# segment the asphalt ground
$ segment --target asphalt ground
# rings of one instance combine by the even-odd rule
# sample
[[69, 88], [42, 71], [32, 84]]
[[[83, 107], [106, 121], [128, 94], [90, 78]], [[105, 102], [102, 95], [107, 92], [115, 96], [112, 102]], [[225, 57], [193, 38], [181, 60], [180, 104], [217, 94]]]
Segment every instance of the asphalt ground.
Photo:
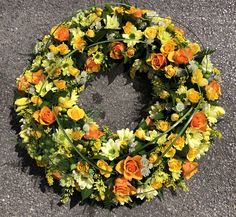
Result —
[[[12, 109], [16, 77], [20, 75], [28, 63], [29, 56], [37, 39], [41, 37], [48, 32], [50, 28], [80, 8], [85, 8], [95, 3], [100, 4], [106, 1], [66, 0], [0, 0], [0, 88], [0, 179], [0, 216], [8, 217], [69, 216], [114, 216], [121, 217], [130, 216], [187, 217], [231, 217], [236, 216], [236, 174], [235, 170], [236, 154], [236, 127], [235, 123], [236, 117], [236, 72], [235, 67], [236, 49], [236, 5], [235, 0], [162, 0], [158, 1], [152, 0], [147, 1], [143, 0], [134, 1], [139, 7], [156, 10], [162, 16], [170, 15], [176, 22], [180, 22], [195, 32], [206, 47], [217, 50], [212, 58], [213, 63], [221, 69], [223, 80], [223, 98], [220, 103], [226, 108], [226, 114], [223, 120], [219, 123], [218, 128], [222, 130], [223, 138], [219, 140], [215, 140], [208, 154], [200, 160], [200, 171], [187, 183], [190, 189], [189, 193], [178, 192], [174, 195], [167, 191], [162, 202], [157, 199], [149, 203], [145, 203], [131, 210], [124, 207], [118, 208], [111, 212], [96, 206], [83, 206], [73, 203], [62, 206], [56, 205], [60, 198], [57, 192], [46, 186], [42, 179], [43, 171], [37, 168], [33, 162], [27, 157], [26, 153], [17, 146], [16, 125]], [[143, 108], [147, 102], [148, 93], [140, 87], [138, 80], [133, 82], [124, 74], [122, 67], [115, 70], [116, 77], [110, 77], [103, 74], [90, 84], [81, 97], [81, 103], [84, 107], [98, 109], [97, 122], [101, 124], [108, 124], [113, 130], [125, 127], [135, 128]], [[193, 40], [197, 40], [190, 31], [188, 36]]]

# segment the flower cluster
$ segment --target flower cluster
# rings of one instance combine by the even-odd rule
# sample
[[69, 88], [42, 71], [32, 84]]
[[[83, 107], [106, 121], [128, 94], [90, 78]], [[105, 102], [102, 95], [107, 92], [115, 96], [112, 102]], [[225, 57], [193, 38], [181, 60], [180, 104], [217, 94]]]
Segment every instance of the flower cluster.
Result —
[[[96, 7], [86, 10], [80, 10], [69, 21], [65, 21], [51, 29], [51, 33], [36, 43], [34, 60], [17, 80], [18, 95], [15, 102], [16, 112], [20, 118], [21, 128], [19, 135], [31, 158], [35, 159], [38, 166], [45, 168], [47, 181], [50, 186], [58, 182], [63, 189], [62, 202], [67, 202], [76, 190], [81, 192], [82, 200], [90, 199], [103, 202], [112, 206], [120, 204], [133, 205], [139, 200], [150, 200], [162, 194], [163, 187], [175, 189], [179, 187], [186, 191], [185, 180], [191, 178], [198, 170], [197, 160], [208, 151], [212, 136], [220, 136], [220, 132], [215, 128], [218, 118], [224, 114], [224, 109], [215, 103], [221, 95], [220, 76], [219, 70], [213, 66], [210, 60], [211, 51], [203, 49], [196, 43], [192, 43], [186, 38], [183, 30], [173, 24], [170, 17], [162, 18], [156, 12], [122, 4], [118, 6], [108, 5], [103, 9]], [[123, 129], [113, 132], [106, 127], [99, 127], [83, 108], [78, 107], [78, 94], [85, 89], [85, 84], [97, 73], [110, 68], [116, 63], [123, 63], [130, 67], [130, 77], [147, 76], [150, 80], [152, 87], [152, 96], [149, 111], [134, 131], [127, 129]]]

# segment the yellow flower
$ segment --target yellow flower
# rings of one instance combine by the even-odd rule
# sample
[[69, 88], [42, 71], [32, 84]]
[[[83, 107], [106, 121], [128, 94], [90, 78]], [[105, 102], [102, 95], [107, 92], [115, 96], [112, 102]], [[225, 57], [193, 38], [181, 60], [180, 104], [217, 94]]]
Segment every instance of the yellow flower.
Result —
[[82, 163], [84, 162], [81, 161], [77, 162], [76, 168], [78, 172], [83, 173], [84, 173], [88, 172], [89, 168], [89, 167], [87, 163]]
[[155, 38], [157, 34], [157, 29], [154, 27], [147, 27], [144, 32], [145, 37], [150, 40], [156, 39]]
[[57, 47], [54, 45], [50, 45], [49, 48], [50, 52], [51, 52], [56, 55], [57, 53], [58, 55], [58, 51], [59, 52]]
[[71, 74], [69, 75], [76, 76], [80, 74], [80, 70], [72, 66], [69, 66], [68, 68], [68, 72]]
[[86, 41], [78, 35], [77, 36], [73, 38], [72, 42], [73, 48], [79, 50], [80, 52], [84, 52], [83, 51], [86, 45]]
[[187, 159], [192, 162], [193, 161], [194, 161], [199, 152], [198, 149], [194, 148], [190, 148], [187, 154]]
[[87, 36], [91, 38], [93, 38], [95, 35], [95, 33], [92, 29], [88, 29], [86, 33]]
[[119, 29], [120, 24], [116, 15], [113, 15], [112, 17], [108, 15], [107, 16], [105, 29]]
[[154, 181], [152, 182], [151, 183], [151, 187], [152, 187], [156, 190], [160, 189], [162, 187], [162, 183], [160, 182]]
[[129, 47], [126, 52], [126, 56], [130, 58], [134, 56], [136, 51], [136, 49], [131, 47]]
[[66, 87], [66, 81], [62, 80], [54, 80], [53, 82], [56, 87], [60, 90], [67, 88]]
[[122, 6], [115, 6], [117, 7], [112, 7], [112, 9], [114, 13], [119, 13], [117, 14], [121, 13], [120, 14], [124, 13], [125, 10], [124, 9]]
[[206, 86], [208, 84], [208, 80], [205, 78], [203, 78], [203, 75], [201, 70], [200, 69], [196, 69], [195, 71], [194, 69], [192, 76], [191, 81], [194, 85], [195, 83], [197, 84], [202, 87], [202, 86]]
[[[174, 144], [173, 145], [176, 149], [181, 151], [183, 149], [185, 142], [185, 138], [183, 137], [178, 137]], [[168, 145], [169, 145], [176, 139], [177, 135], [175, 134], [171, 134], [168, 138], [169, 142], [168, 140]]]
[[169, 160], [168, 162], [169, 170], [172, 172], [179, 172], [181, 170], [182, 166], [182, 161], [178, 160], [173, 158], [174, 159]]
[[[171, 147], [169, 151], [164, 155], [164, 157], [171, 158], [175, 155], [176, 151], [176, 149], [172, 147]], [[168, 142], [165, 147], [162, 149], [162, 153], [164, 153], [169, 146]]]
[[173, 113], [171, 116], [171, 121], [175, 122], [179, 120], [179, 115], [177, 113]]
[[73, 131], [71, 135], [72, 139], [76, 141], [78, 140], [82, 140], [80, 139], [82, 138], [84, 134], [80, 131]]
[[165, 121], [161, 120], [159, 121], [158, 121], [157, 125], [157, 129], [161, 131], [163, 131], [163, 132], [168, 130], [170, 126], [168, 121]]
[[200, 95], [199, 92], [194, 90], [194, 88], [192, 88], [188, 90], [187, 93], [187, 98], [190, 102], [194, 103], [198, 103], [200, 99]]
[[174, 51], [175, 49], [176, 43], [172, 40], [170, 40], [168, 41], [162, 45], [160, 49], [161, 53], [165, 56], [166, 56], [170, 55], [168, 54]]
[[38, 96], [33, 96], [32, 95], [31, 100], [32, 103], [37, 105], [38, 103], [38, 105], [42, 104], [42, 99]]
[[97, 16], [101, 16], [103, 12], [103, 9], [102, 8], [98, 8], [97, 6], [96, 11]]
[[31, 135], [36, 138], [40, 138], [42, 135], [43, 134], [39, 131], [33, 131], [32, 130]]
[[23, 98], [18, 99], [15, 101], [15, 105], [20, 106], [26, 105], [30, 103], [30, 101], [27, 97], [23, 97]]
[[97, 162], [97, 166], [101, 169], [100, 172], [100, 173], [106, 177], [107, 178], [109, 178], [111, 174], [112, 170], [112, 167], [109, 166], [108, 163], [103, 160], [98, 160]]
[[193, 53], [193, 55], [197, 54], [201, 49], [199, 45], [200, 44], [194, 43], [190, 43], [189, 46]]
[[67, 113], [69, 117], [73, 120], [77, 121], [81, 119], [85, 116], [85, 114], [84, 110], [78, 107], [79, 106], [75, 106], [70, 109], [68, 109]]
[[157, 161], [158, 157], [158, 155], [157, 154], [153, 152], [154, 153], [151, 153], [148, 159], [149, 162], [153, 164]]
[[166, 99], [170, 96], [169, 92], [168, 92], [164, 90], [162, 90], [159, 95], [160, 98], [162, 99]]
[[138, 128], [140, 129], [137, 129], [134, 135], [141, 140], [145, 140], [145, 132], [142, 128]]
[[69, 53], [70, 51], [67, 45], [63, 43], [58, 46], [57, 47], [58, 52], [59, 51], [61, 55], [65, 55]]
[[171, 65], [169, 65], [164, 68], [165, 74], [165, 75], [167, 78], [171, 78], [176, 75], [176, 68]]

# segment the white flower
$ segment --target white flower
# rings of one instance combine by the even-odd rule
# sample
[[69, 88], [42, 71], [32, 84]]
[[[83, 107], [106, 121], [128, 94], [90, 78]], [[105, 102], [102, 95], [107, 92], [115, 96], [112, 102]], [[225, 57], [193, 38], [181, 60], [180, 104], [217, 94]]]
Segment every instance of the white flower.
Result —
[[107, 143], [103, 143], [102, 145], [104, 146], [101, 147], [102, 155], [108, 158], [112, 161], [113, 160], [119, 156], [120, 150], [120, 145], [118, 141], [117, 140], [115, 141], [111, 139], [109, 139]]
[[82, 71], [80, 74], [75, 77], [77, 83], [80, 84], [85, 84], [87, 82], [88, 76], [87, 72], [86, 71]]
[[153, 164], [149, 163], [149, 162], [146, 157], [146, 155], [143, 155], [141, 161], [142, 167], [141, 172], [144, 177], [147, 177], [150, 173], [150, 169], [154, 168], [153, 167]]
[[105, 20], [106, 24], [105, 29], [119, 29], [120, 25], [120, 24], [116, 15], [113, 15], [112, 17], [108, 15], [107, 14], [106, 22]]
[[203, 71], [212, 72], [213, 66], [211, 62], [210, 57], [209, 55], [208, 55], [204, 57], [201, 63], [202, 67], [202, 69]]
[[202, 134], [199, 130], [192, 128], [188, 128], [186, 131], [186, 143], [192, 148], [199, 148], [203, 139], [203, 135]]
[[[153, 131], [148, 131], [148, 134], [145, 138], [145, 140], [150, 141], [152, 141], [157, 138], [160, 134], [160, 133], [155, 130], [151, 130]], [[167, 140], [166, 137], [167, 135], [166, 134], [162, 136], [157, 140], [157, 142], [159, 145], [163, 145], [166, 141]]]
[[197, 70], [198, 68], [197, 62], [193, 60], [189, 62], [188, 69], [191, 71]]
[[176, 91], [177, 94], [180, 95], [188, 93], [187, 92], [187, 87], [182, 85], [180, 86], [179, 87]]
[[[62, 144], [68, 146], [70, 146], [70, 143], [65, 135], [61, 129], [57, 129], [55, 133], [54, 132], [53, 137], [54, 141], [58, 143], [58, 144]], [[64, 129], [65, 132], [68, 137], [71, 138], [71, 135], [73, 131], [71, 130], [73, 129]]]
[[88, 173], [84, 173], [82, 174], [75, 171], [73, 171], [73, 175], [75, 180], [78, 184], [80, 188], [80, 189], [84, 190], [82, 189], [88, 188], [86, 189], [91, 189], [93, 187], [94, 181], [93, 176]]
[[140, 186], [137, 190], [137, 195], [136, 197], [141, 199], [142, 201], [145, 197], [147, 200], [148, 201], [152, 200], [155, 196], [157, 196], [158, 193], [157, 192], [153, 187], [146, 185], [148, 186]]
[[184, 103], [180, 102], [179, 101], [176, 105], [176, 111], [179, 112], [183, 111], [185, 108], [185, 107]]
[[122, 129], [117, 131], [118, 136], [119, 138], [119, 142], [120, 140], [121, 145], [127, 145], [133, 143], [135, 137], [134, 136], [133, 131], [130, 131], [127, 127], [126, 129]]

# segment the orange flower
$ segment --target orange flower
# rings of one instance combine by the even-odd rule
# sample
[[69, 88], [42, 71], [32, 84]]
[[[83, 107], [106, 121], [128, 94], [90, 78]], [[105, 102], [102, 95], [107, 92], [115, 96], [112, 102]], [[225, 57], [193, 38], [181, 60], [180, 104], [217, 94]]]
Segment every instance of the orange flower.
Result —
[[193, 54], [191, 49], [189, 48], [180, 48], [180, 49], [174, 52], [173, 60], [176, 65], [185, 64], [189, 64], [187, 63], [193, 59]]
[[21, 76], [18, 82], [18, 87], [16, 88], [20, 91], [24, 91], [28, 89], [30, 85], [30, 84], [27, 80], [25, 76]]
[[60, 180], [62, 176], [60, 172], [56, 170], [56, 172], [55, 170], [52, 174], [52, 176], [54, 179], [59, 181]]
[[133, 15], [136, 19], [137, 17], [137, 19], [142, 17], [142, 10], [138, 8], [135, 8], [133, 5], [127, 12], [127, 13]]
[[113, 42], [111, 45], [110, 57], [114, 59], [122, 59], [123, 57], [123, 53], [122, 55], [123, 51], [124, 53], [125, 47], [124, 43], [120, 42]]
[[220, 85], [216, 80], [212, 80], [209, 84], [205, 86], [206, 95], [208, 99], [214, 101], [218, 99], [219, 99], [219, 97], [221, 94], [221, 89]]
[[97, 125], [95, 124], [91, 124], [93, 125], [90, 125], [89, 129], [89, 133], [88, 131], [84, 136], [85, 139], [99, 139], [102, 135], [103, 137], [104, 133], [98, 129]]
[[33, 113], [33, 118], [38, 122], [43, 125], [49, 125], [55, 122], [55, 117], [53, 113], [49, 108], [50, 107], [44, 106], [42, 109], [38, 110]]
[[30, 80], [31, 83], [36, 85], [37, 84], [41, 81], [43, 81], [45, 77], [44, 73], [43, 75], [43, 70], [41, 69], [36, 72], [33, 72], [32, 75], [31, 82]]
[[51, 32], [53, 33], [54, 38], [61, 42], [66, 41], [69, 39], [69, 29], [66, 27], [62, 25], [58, 27], [53, 27]]
[[165, 66], [167, 63], [166, 59], [164, 55], [160, 53], [152, 53], [148, 59], [147, 58], [147, 63], [152, 66], [153, 69], [156, 70], [157, 70]]
[[114, 188], [113, 186], [113, 191], [116, 197], [116, 200], [121, 203], [123, 203], [128, 202], [129, 198], [129, 196], [134, 195], [136, 193], [136, 189], [135, 187], [131, 185], [129, 181], [123, 177], [121, 178], [116, 178]]
[[205, 132], [207, 127], [207, 119], [205, 114], [203, 113], [205, 112], [200, 111], [202, 112], [196, 112], [193, 117], [191, 121], [190, 126], [193, 128], [199, 129], [201, 131]]
[[88, 59], [87, 59], [85, 64], [85, 68], [88, 73], [99, 72], [100, 70], [101, 65], [100, 64], [96, 64], [92, 57], [88, 57]]
[[191, 161], [186, 160], [184, 164], [182, 166], [183, 173], [182, 173], [184, 177], [184, 178], [189, 179], [198, 171], [198, 163], [194, 162], [189, 162]]
[[115, 168], [119, 173], [124, 175], [124, 178], [130, 181], [133, 179], [140, 180], [143, 178], [142, 173], [141, 175], [141, 170], [142, 166], [141, 161], [142, 157], [138, 155], [137, 155], [133, 157], [128, 156], [125, 160], [121, 160], [116, 166]]

